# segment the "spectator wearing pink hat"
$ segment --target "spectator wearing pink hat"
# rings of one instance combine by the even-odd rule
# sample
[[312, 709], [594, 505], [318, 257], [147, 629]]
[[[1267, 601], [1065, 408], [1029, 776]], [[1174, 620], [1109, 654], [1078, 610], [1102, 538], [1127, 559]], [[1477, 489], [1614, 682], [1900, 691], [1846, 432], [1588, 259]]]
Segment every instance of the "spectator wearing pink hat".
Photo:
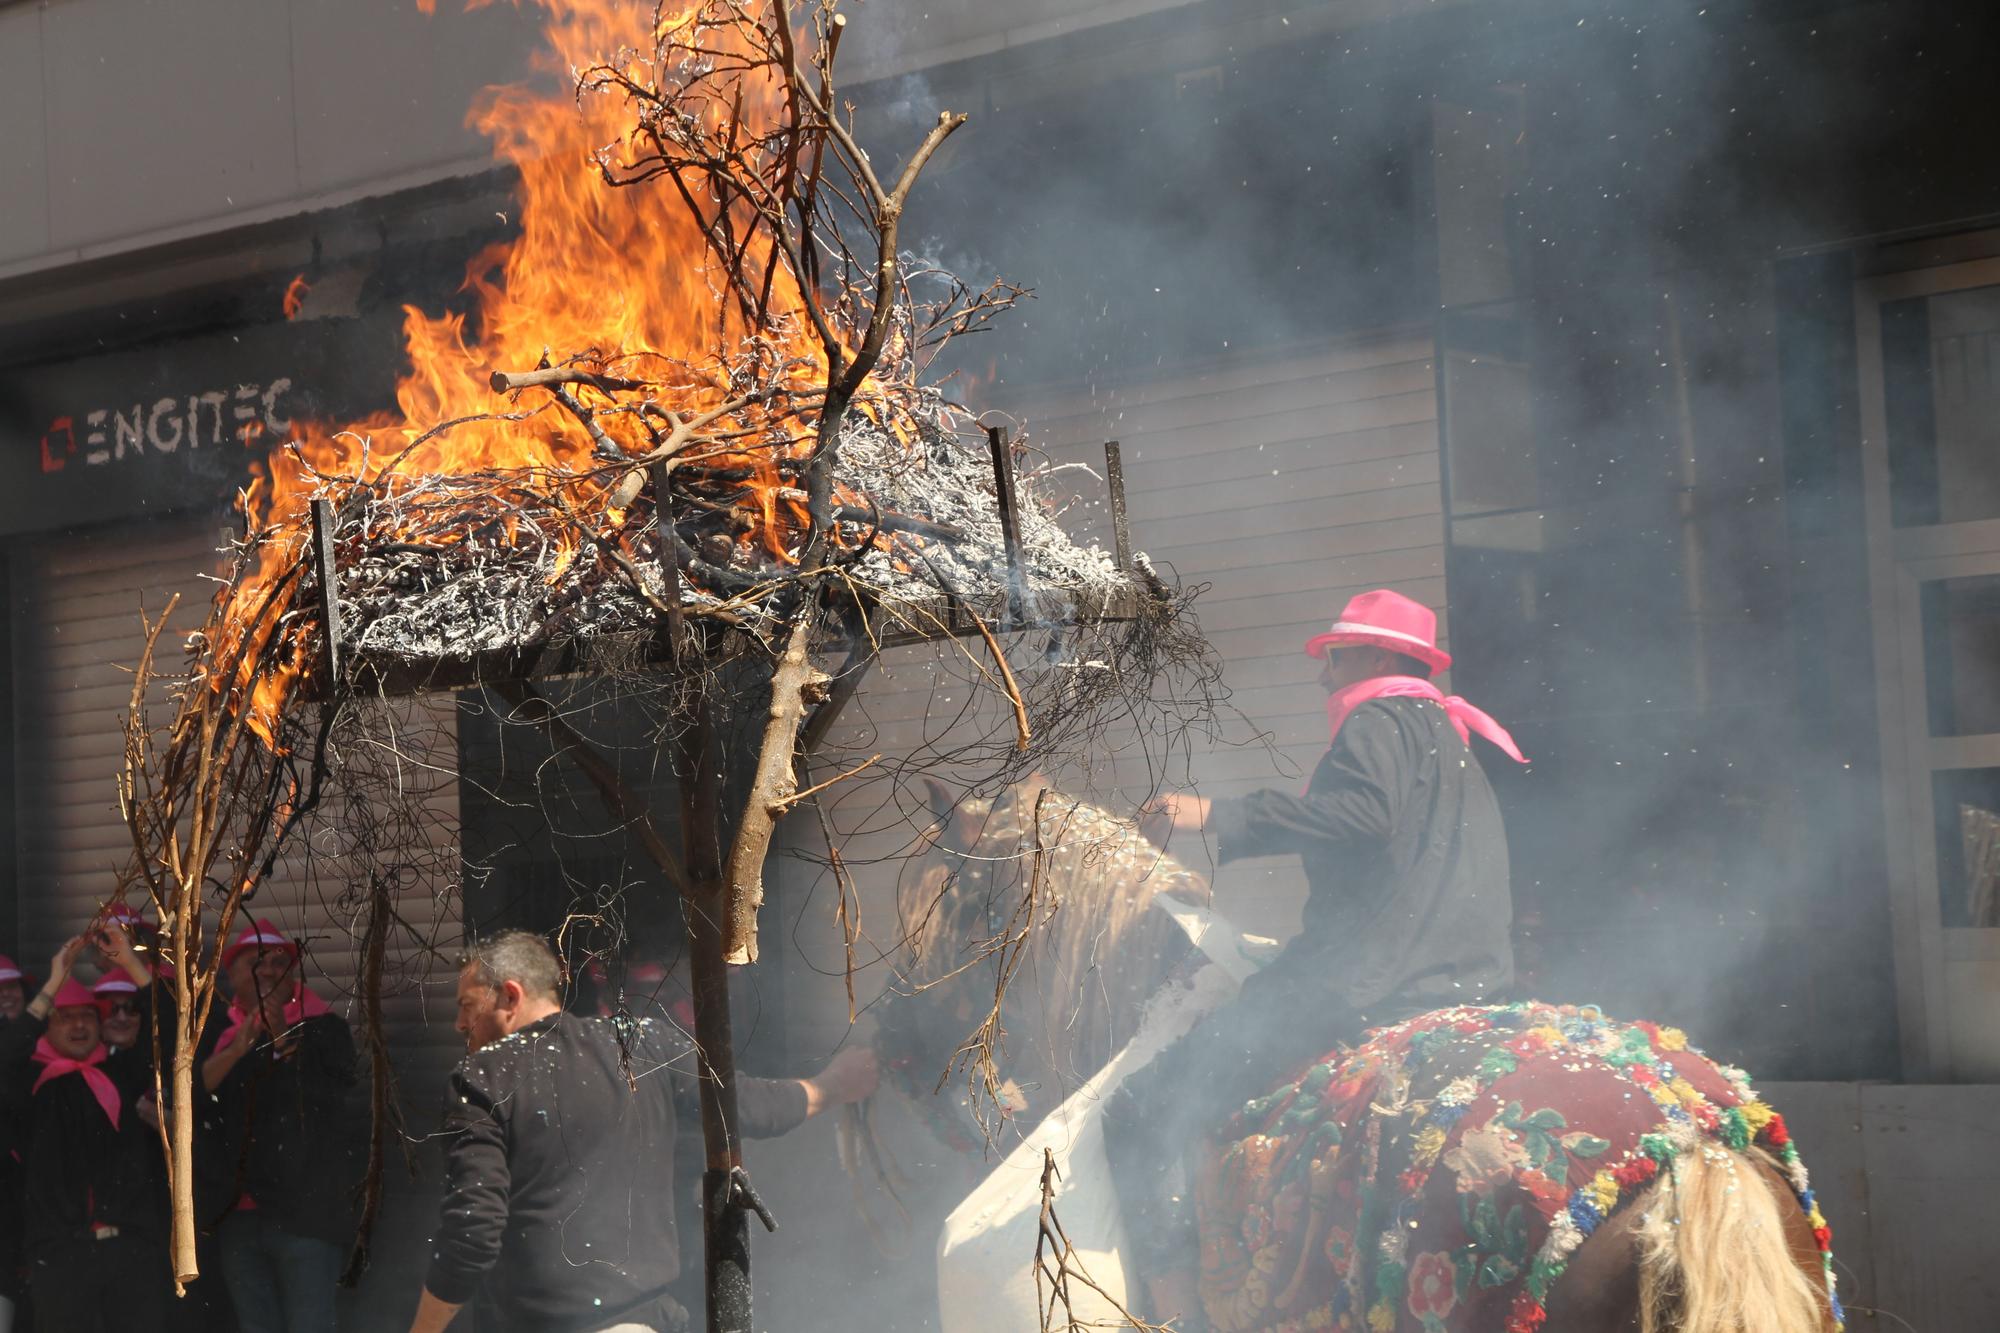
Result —
[[99, 1011], [101, 1040], [108, 1050], [115, 1052], [129, 1052], [135, 1049], [144, 1025], [138, 985], [127, 974], [115, 973], [102, 978], [90, 988]]
[[166, 1192], [149, 1075], [138, 1062], [113, 1061], [101, 1041], [97, 998], [70, 974], [87, 941], [80, 936], [69, 941], [51, 962], [49, 978], [20, 1020], [0, 1029], [0, 1063], [25, 1106], [23, 1130], [24, 1238], [38, 1329], [46, 1333], [98, 1333], [102, 1330], [158, 1330], [163, 1319], [168, 1281]]
[[11, 957], [0, 955], [0, 1021], [11, 1021], [19, 1017], [26, 1007], [25, 987], [28, 979]]
[[1239, 996], [1131, 1076], [1108, 1101], [1105, 1114], [1107, 1152], [1155, 1316], [1193, 1308], [1196, 1249], [1186, 1190], [1176, 1188], [1179, 1161], [1188, 1145], [1286, 1067], [1358, 1038], [1363, 1030], [1446, 1005], [1485, 1003], [1504, 996], [1514, 984], [1508, 854], [1500, 810], [1469, 740], [1480, 735], [1516, 761], [1526, 762], [1509, 734], [1486, 714], [1431, 682], [1452, 660], [1437, 644], [1435, 612], [1401, 594], [1383, 588], [1352, 597], [1329, 628], [1305, 643], [1306, 654], [1319, 660], [1330, 742], [1302, 794], [1268, 789], [1229, 799], [1169, 795], [1159, 809], [1174, 835], [1215, 838], [1217, 864], [1259, 856], [1298, 856], [1310, 888], [1299, 931], [1270, 965], [1246, 982]]
[[273, 922], [262, 918], [244, 928], [221, 956], [232, 994], [226, 1030], [202, 1068], [204, 1084], [222, 1103], [222, 1151], [241, 1166], [235, 1206], [220, 1226], [222, 1271], [243, 1333], [330, 1333], [335, 1327], [335, 1289], [353, 1233], [353, 1192], [360, 1175], [348, 1096], [356, 1081], [355, 1047], [348, 1025], [300, 977], [300, 949]]
[[[99, 966], [108, 972], [129, 970], [126, 955], [131, 955], [144, 966], [149, 980], [158, 966], [156, 925], [139, 910], [120, 900], [107, 904], [100, 912], [96, 927], [88, 933], [97, 949]], [[122, 932], [129, 949], [115, 950], [110, 931]], [[170, 975], [170, 971], [161, 970], [161, 975]]]
[[[0, 1330], [11, 1329], [15, 1310], [24, 1293], [24, 1272], [22, 1267], [21, 1222], [20, 1118], [10, 1098], [0, 1097]], [[27, 979], [12, 958], [0, 954], [0, 1028], [21, 1017], [26, 1008]]]

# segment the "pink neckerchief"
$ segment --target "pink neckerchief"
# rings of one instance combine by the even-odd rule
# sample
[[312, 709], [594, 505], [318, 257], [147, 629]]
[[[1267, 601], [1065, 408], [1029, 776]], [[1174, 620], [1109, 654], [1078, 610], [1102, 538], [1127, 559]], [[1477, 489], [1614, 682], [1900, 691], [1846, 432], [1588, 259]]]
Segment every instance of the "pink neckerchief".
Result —
[[1387, 697], [1417, 697], [1440, 703], [1458, 734], [1469, 743], [1470, 733], [1477, 732], [1519, 763], [1528, 762], [1509, 733], [1489, 715], [1458, 696], [1446, 696], [1430, 681], [1408, 676], [1386, 676], [1366, 679], [1328, 695], [1327, 710], [1331, 736], [1336, 738], [1343, 724], [1356, 707], [1371, 700]]
[[83, 1060], [74, 1060], [59, 1053], [44, 1036], [37, 1041], [31, 1059], [45, 1067], [33, 1085], [32, 1092], [39, 1092], [43, 1085], [56, 1078], [73, 1073], [80, 1074], [115, 1129], [120, 1123], [121, 1097], [111, 1079], [98, 1068], [107, 1057], [106, 1048], [100, 1044]]
[[[293, 998], [285, 1004], [282, 1016], [287, 1029], [309, 1018], [330, 1012], [330, 1006], [313, 992], [302, 982], [296, 982]], [[232, 999], [229, 1010], [230, 1023], [221, 1038], [220, 1045], [227, 1045], [238, 1029], [249, 1017], [249, 1012], [241, 1007], [240, 1001]]]

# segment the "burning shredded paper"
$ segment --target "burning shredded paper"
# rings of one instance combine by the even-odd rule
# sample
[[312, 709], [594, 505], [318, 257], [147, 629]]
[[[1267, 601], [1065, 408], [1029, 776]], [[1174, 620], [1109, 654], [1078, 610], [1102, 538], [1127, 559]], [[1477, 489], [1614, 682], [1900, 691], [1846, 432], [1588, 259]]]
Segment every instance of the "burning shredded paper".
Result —
[[[559, 497], [574, 474], [525, 475], [493, 470], [372, 485], [359, 479], [317, 475], [313, 494], [339, 504], [333, 547], [343, 647], [376, 659], [426, 660], [538, 647], [566, 639], [654, 629], [669, 593], [658, 499], [644, 489], [623, 507], [606, 507], [589, 527]], [[843, 580], [895, 608], [935, 607], [943, 590], [980, 609], [1004, 605], [1011, 579], [985, 435], [969, 447], [964, 413], [927, 391], [910, 419], [908, 443], [864, 417], [851, 419], [842, 434], [835, 485], [837, 542], [852, 558]], [[746, 466], [687, 466], [673, 492], [671, 526], [680, 603], [689, 609], [734, 609], [753, 620], [796, 559], [795, 549], [773, 548], [765, 535], [788, 524], [775, 512], [804, 502], [795, 465], [780, 461], [775, 482]], [[1073, 543], [1034, 497], [1018, 512], [1024, 620], [1042, 623], [1109, 606], [1128, 583], [1106, 551]]]

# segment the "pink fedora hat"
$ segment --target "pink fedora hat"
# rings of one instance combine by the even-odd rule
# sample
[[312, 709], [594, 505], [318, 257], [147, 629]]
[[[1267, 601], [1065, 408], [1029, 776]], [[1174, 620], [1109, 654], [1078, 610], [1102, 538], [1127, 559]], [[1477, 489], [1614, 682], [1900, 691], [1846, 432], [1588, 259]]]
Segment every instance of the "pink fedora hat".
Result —
[[1379, 589], [1357, 595], [1348, 602], [1329, 630], [1310, 639], [1304, 647], [1309, 655], [1319, 657], [1335, 646], [1362, 645], [1381, 647], [1423, 661], [1435, 673], [1449, 669], [1452, 658], [1436, 647], [1436, 615], [1428, 608], [1392, 590]]

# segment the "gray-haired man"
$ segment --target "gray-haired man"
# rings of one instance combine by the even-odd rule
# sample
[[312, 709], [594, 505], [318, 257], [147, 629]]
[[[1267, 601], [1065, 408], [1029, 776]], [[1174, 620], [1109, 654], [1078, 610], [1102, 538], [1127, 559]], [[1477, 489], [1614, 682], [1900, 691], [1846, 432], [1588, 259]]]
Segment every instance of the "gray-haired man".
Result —
[[[673, 1211], [672, 1149], [678, 1097], [693, 1104], [694, 1051], [687, 1035], [664, 1021], [640, 1019], [621, 1035], [610, 1018], [579, 1018], [560, 1009], [560, 963], [539, 935], [510, 930], [471, 949], [458, 975], [458, 1026], [470, 1052], [453, 1073], [447, 1117], [447, 1186], [431, 1266], [411, 1333], [440, 1333], [492, 1271], [500, 1317], [511, 1328], [561, 1333], [643, 1330], [680, 1333], [687, 1316], [666, 1290], [680, 1269]], [[816, 1078], [801, 1080], [738, 1079], [738, 1112], [747, 1137], [780, 1135], [821, 1110], [868, 1096], [877, 1081], [873, 1053], [850, 1049]]]

